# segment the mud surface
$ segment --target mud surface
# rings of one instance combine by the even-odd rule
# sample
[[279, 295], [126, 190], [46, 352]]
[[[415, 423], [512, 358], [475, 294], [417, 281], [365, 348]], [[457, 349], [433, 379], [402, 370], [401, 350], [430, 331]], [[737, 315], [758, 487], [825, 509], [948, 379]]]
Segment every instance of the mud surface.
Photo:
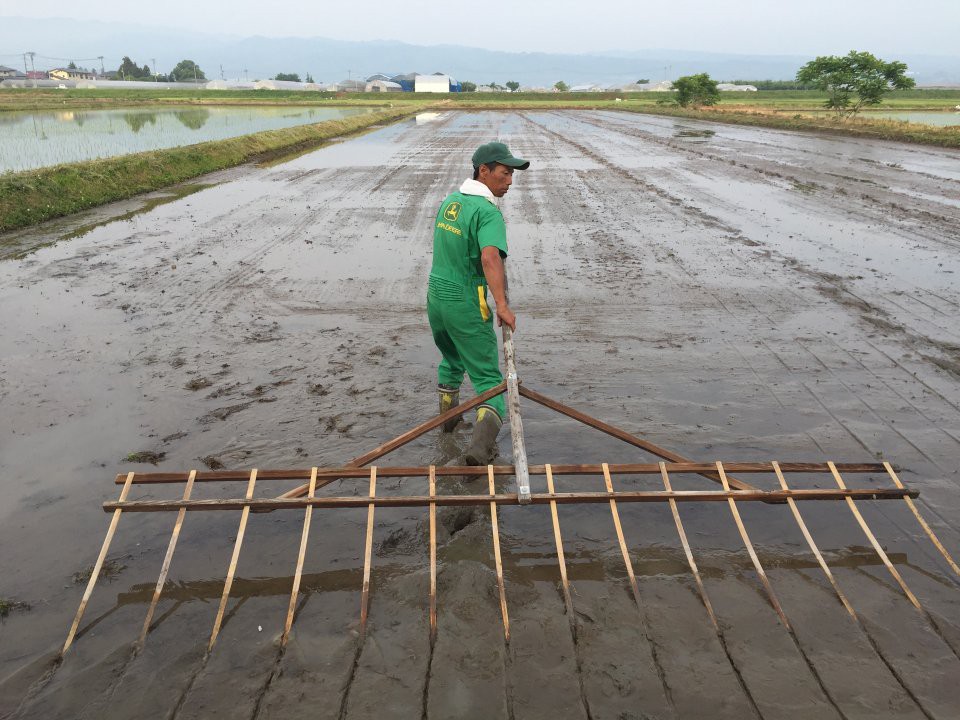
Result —
[[[363, 644], [357, 638], [366, 510], [316, 511], [291, 644], [278, 653], [302, 524], [302, 512], [251, 515], [223, 630], [213, 654], [204, 655], [237, 528], [237, 513], [188, 514], [147, 646], [133, 652], [173, 525], [173, 514], [124, 515], [76, 643], [60, 666], [52, 665], [78, 604], [108, 521], [98, 504], [117, 496], [116, 472], [221, 467], [338, 465], [423, 420], [434, 411], [434, 351], [423, 308], [435, 207], [462, 179], [473, 147], [498, 136], [533, 164], [505, 198], [520, 371], [527, 385], [699, 460], [892, 460], [921, 495], [920, 507], [949, 550], [960, 556], [960, 321], [960, 153], [912, 146], [614, 113], [445, 113], [426, 123], [410, 120], [269, 168], [250, 168], [203, 180], [213, 186], [135, 214], [100, 225], [109, 209], [6, 239], [26, 253], [0, 262], [0, 598], [21, 604], [0, 622], [0, 717], [33, 718], [557, 718], [954, 718], [960, 714], [960, 581], [925, 538], [904, 502], [860, 503], [864, 515], [927, 614], [910, 606], [843, 504], [813, 503], [800, 508], [861, 623], [854, 622], [833, 594], [786, 506], [741, 504], [741, 513], [795, 634], [787, 633], [766, 599], [726, 504], [681, 505], [680, 512], [721, 629], [716, 633], [700, 601], [667, 505], [619, 507], [641, 594], [637, 611], [606, 506], [561, 506], [559, 514], [572, 584], [573, 628], [565, 612], [548, 508], [504, 508], [500, 517], [512, 638], [503, 643], [487, 515], [443, 512], [439, 554], [439, 632], [433, 648], [428, 633], [426, 512], [383, 508], [376, 515], [369, 631]], [[648, 456], [526, 403], [524, 423], [531, 462], [646, 462]], [[433, 433], [387, 458], [390, 464], [444, 463], [467, 444], [468, 426], [448, 439]], [[426, 479], [380, 482], [380, 494], [426, 491]], [[238, 496], [243, 486], [203, 484], [194, 498]], [[602, 490], [602, 477], [559, 480], [559, 490]], [[179, 489], [138, 487], [131, 498], [176, 497]], [[617, 479], [619, 489], [659, 487], [655, 478]], [[831, 486], [829, 476], [790, 477], [797, 487]], [[713, 488], [707, 479], [678, 476], [677, 489]], [[365, 493], [364, 482], [343, 481], [327, 492]], [[886, 478], [854, 476], [847, 484], [889, 486]], [[773, 489], [775, 477], [753, 476], [751, 482]], [[257, 495], [285, 490], [263, 480]], [[88, 233], [58, 241], [81, 225]]]

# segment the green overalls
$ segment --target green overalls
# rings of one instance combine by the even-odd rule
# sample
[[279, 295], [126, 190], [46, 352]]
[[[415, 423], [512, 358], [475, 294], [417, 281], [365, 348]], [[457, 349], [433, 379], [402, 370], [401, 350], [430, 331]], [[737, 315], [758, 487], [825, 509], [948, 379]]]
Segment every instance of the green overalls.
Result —
[[[493, 313], [486, 302], [487, 288], [481, 261], [481, 249], [490, 246], [498, 248], [502, 258], [507, 256], [506, 231], [501, 211], [485, 197], [454, 192], [443, 201], [436, 218], [433, 257], [427, 297], [428, 318], [436, 345], [443, 356], [438, 368], [438, 383], [456, 389], [462, 384], [464, 372], [468, 374], [477, 395], [502, 382], [497, 339], [493, 324]], [[505, 403], [502, 395], [485, 402], [503, 419], [505, 413]]]

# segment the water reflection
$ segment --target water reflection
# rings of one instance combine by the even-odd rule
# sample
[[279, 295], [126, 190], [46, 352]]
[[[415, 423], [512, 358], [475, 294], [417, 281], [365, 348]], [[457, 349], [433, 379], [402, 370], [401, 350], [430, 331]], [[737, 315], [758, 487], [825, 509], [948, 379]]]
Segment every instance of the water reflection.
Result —
[[185, 110], [175, 112], [174, 115], [180, 122], [184, 126], [193, 130], [197, 130], [203, 127], [210, 117], [210, 111], [204, 108], [197, 108]]
[[0, 172], [28, 170], [51, 165], [187, 145], [263, 131], [319, 122], [376, 111], [372, 108], [256, 107], [181, 106], [78, 111], [47, 111], [0, 113]]
[[123, 118], [134, 133], [138, 133], [147, 123], [156, 124], [157, 120], [157, 117], [155, 113], [125, 113]]

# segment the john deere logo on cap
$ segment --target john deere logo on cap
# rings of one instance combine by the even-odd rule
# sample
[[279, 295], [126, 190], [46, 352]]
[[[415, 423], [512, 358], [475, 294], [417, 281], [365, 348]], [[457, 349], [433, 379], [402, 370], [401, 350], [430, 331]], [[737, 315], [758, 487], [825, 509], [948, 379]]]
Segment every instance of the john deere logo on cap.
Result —
[[456, 221], [462, 206], [460, 202], [454, 202], [447, 206], [444, 212], [444, 219], [451, 221]]

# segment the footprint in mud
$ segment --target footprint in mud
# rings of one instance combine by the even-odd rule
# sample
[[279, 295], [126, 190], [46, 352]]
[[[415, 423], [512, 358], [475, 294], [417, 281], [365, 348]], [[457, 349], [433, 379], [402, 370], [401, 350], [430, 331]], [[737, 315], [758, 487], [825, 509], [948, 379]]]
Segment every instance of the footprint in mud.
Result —
[[146, 450], [131, 452], [123, 459], [124, 462], [135, 463], [148, 463], [156, 466], [158, 463], [164, 460], [166, 453]]
[[196, 391], [208, 387], [212, 385], [212, 381], [205, 377], [201, 377], [193, 378], [185, 384], [184, 388], [192, 391]]
[[245, 403], [217, 408], [198, 418], [198, 422], [202, 424], [208, 424], [218, 420], [224, 421], [231, 415], [244, 410], [253, 405], [253, 400]]
[[320, 383], [314, 383], [308, 382], [308, 386], [307, 390], [309, 395], [323, 396], [327, 395], [331, 392], [329, 388]]
[[[122, 561], [130, 556], [126, 555], [115, 558], [107, 558], [103, 563], [100, 570], [99, 579], [103, 579], [111, 581], [120, 575], [127, 567]], [[84, 584], [88, 582], [93, 574], [94, 566], [91, 565], [83, 570], [74, 572], [72, 576], [72, 580], [74, 584]]]
[[29, 611], [33, 608], [28, 602], [20, 601], [10, 598], [4, 598], [0, 597], [0, 619], [5, 619], [11, 612], [18, 611]]
[[404, 554], [409, 554], [417, 552], [422, 545], [420, 541], [411, 530], [404, 528], [399, 528], [390, 532], [383, 540], [379, 542], [376, 548], [376, 554], [381, 557], [397, 553]]
[[225, 467], [222, 461], [218, 457], [211, 455], [198, 458], [200, 462], [204, 464], [209, 470], [217, 470], [222, 469]]

